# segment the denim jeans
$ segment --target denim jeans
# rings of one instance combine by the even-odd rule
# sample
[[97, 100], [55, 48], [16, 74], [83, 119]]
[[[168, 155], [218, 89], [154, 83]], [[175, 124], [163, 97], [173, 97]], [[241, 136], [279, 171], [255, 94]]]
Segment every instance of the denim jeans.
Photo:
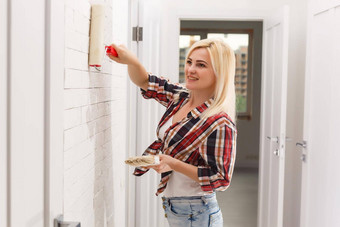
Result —
[[170, 227], [223, 227], [223, 219], [222, 214], [217, 202], [215, 193], [203, 196], [177, 197], [162, 197], [163, 203], [163, 207], [165, 211], [165, 216], [167, 219]]

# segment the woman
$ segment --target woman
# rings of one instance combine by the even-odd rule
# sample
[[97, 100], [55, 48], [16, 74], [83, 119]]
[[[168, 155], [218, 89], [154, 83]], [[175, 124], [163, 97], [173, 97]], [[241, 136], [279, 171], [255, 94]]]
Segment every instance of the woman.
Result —
[[185, 88], [178, 84], [174, 84], [163, 78], [148, 74], [145, 69], [134, 55], [123, 46], [112, 45], [118, 53], [118, 57], [108, 55], [114, 61], [128, 65], [128, 72], [132, 81], [140, 88], [144, 98], [152, 98], [168, 108], [159, 123], [157, 130], [158, 139], [146, 149], [143, 155], [159, 155], [160, 164], [142, 168], [136, 168], [134, 174], [139, 177], [151, 168], [162, 174], [156, 195], [163, 193], [163, 206], [166, 216], [171, 227], [176, 226], [182, 227], [187, 226], [223, 226], [223, 218], [216, 199], [215, 191], [224, 191], [229, 186], [233, 171], [236, 153], [236, 140], [237, 132], [235, 123], [235, 89], [234, 85], [235, 67], [235, 57], [231, 48], [221, 40], [215, 39], [206, 39], [197, 42], [191, 47], [186, 58], [185, 71], [185, 77], [186, 81]]

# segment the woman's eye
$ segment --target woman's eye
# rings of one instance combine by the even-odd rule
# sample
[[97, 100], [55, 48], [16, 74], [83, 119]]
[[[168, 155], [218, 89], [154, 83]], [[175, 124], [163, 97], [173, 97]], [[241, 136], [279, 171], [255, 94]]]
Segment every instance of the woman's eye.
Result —
[[205, 67], [205, 65], [203, 64], [199, 64], [199, 67]]
[[188, 59], [187, 64], [191, 64], [191, 61], [189, 60]]

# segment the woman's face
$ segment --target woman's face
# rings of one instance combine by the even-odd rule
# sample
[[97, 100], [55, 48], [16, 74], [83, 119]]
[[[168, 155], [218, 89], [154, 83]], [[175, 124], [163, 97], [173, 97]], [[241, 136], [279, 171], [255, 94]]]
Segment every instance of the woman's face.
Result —
[[214, 92], [216, 80], [215, 74], [213, 70], [211, 61], [209, 53], [206, 48], [199, 48], [194, 50], [188, 58], [185, 66], [185, 70], [186, 88], [190, 90], [200, 91], [201, 90], [205, 90], [205, 92], [211, 92], [211, 94]]

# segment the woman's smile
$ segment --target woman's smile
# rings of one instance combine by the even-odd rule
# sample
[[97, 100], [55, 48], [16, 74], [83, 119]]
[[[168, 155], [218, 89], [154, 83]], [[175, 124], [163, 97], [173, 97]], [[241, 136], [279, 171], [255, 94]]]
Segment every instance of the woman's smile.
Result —
[[192, 81], [196, 81], [199, 80], [197, 77], [191, 76], [187, 76], [188, 80]]

